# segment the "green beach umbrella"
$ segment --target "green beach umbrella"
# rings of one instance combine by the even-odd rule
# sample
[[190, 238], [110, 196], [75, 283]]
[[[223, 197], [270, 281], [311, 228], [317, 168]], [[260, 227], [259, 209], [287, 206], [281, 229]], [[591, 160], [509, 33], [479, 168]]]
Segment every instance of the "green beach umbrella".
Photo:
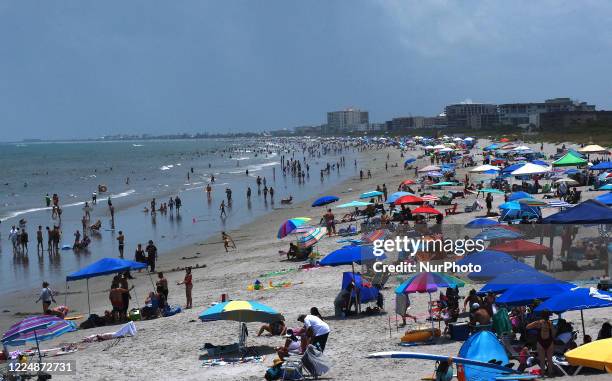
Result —
[[372, 205], [373, 204], [369, 202], [357, 201], [351, 201], [351, 202], [343, 204], [336, 206], [336, 208], [341, 208], [360, 207], [366, 207], [364, 206]]
[[497, 189], [489, 188], [486, 188], [479, 190], [479, 192], [486, 193], [498, 194], [502, 195], [506, 194], [502, 191]]
[[456, 186], [461, 184], [456, 182], [451, 182], [445, 181], [444, 182], [440, 182], [430, 185], [433, 186], [441, 187], [444, 186]]

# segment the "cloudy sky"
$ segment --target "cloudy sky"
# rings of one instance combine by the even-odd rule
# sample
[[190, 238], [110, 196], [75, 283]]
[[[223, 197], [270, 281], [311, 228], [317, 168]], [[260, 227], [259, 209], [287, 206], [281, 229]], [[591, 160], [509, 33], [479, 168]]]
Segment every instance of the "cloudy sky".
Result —
[[489, 102], [537, 101], [556, 96], [568, 96], [596, 104], [601, 109], [612, 108], [612, 4], [608, 1], [411, 1], [405, 0], [279, 1], [25, 1], [0, 2], [0, 126], [3, 139], [89, 137], [116, 133], [233, 132], [277, 129], [324, 122], [326, 111], [354, 106], [369, 110], [372, 121], [384, 121], [394, 116], [438, 114], [446, 104], [464, 101]]

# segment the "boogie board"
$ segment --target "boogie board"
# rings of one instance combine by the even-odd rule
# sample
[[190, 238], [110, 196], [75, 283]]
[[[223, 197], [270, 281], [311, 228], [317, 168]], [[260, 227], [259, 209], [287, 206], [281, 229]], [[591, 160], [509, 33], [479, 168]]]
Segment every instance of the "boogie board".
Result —
[[494, 369], [510, 374], [517, 374], [521, 375], [523, 373], [504, 366], [465, 358], [430, 354], [424, 353], [409, 352], [393, 351], [389, 351], [387, 352], [380, 352], [372, 353], [367, 356], [369, 358], [382, 358], [405, 359], [417, 359], [435, 361], [447, 361], [450, 359], [453, 363], [457, 364], [470, 365]]

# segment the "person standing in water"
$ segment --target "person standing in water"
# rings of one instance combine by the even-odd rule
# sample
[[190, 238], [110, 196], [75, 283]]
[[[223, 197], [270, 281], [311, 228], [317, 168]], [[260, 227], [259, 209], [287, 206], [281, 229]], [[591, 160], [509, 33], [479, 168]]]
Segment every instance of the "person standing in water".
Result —
[[37, 254], [40, 250], [41, 254], [44, 250], [43, 241], [43, 235], [42, 226], [39, 225], [36, 233], [37, 243]]
[[207, 197], [210, 201], [211, 197], [211, 194], [212, 188], [209, 182], [206, 187]]
[[246, 194], [247, 200], [249, 200], [250, 202], [251, 194], [252, 192], [250, 187], [248, 187], [247, 190]]
[[178, 195], [177, 195], [174, 200], [175, 205], [176, 209], [177, 215], [180, 213], [180, 209], [182, 205], [182, 201], [179, 197]]
[[191, 309], [192, 307], [192, 291], [193, 287], [192, 274], [191, 275], [192, 267], [188, 267], [184, 270], [186, 271], [184, 279], [182, 282], [178, 282], [177, 285], [185, 285], [186, 300], [186, 304], [185, 309]]
[[125, 237], [122, 231], [119, 231], [118, 233], [118, 237], [116, 238], [118, 242], [118, 246], [120, 257], [123, 258], [124, 254], [124, 249]]
[[47, 193], [45, 197], [45, 199], [46, 207], [50, 207], [51, 203], [51, 199], [48, 193]]

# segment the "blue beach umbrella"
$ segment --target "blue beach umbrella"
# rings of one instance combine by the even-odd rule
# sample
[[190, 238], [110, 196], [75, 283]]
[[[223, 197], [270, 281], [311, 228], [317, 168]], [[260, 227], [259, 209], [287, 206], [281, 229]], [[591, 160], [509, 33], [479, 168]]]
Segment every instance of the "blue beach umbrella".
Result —
[[362, 199], [372, 198], [375, 197], [384, 195], [384, 193], [380, 191], [369, 191], [361, 194], [359, 198]]
[[612, 205], [612, 192], [611, 192], [609, 193], [608, 193], [595, 197], [595, 200], [607, 205]]
[[499, 206], [499, 209], [514, 210], [520, 210], [521, 208], [521, 204], [516, 201], [509, 201], [504, 203]]
[[314, 207], [323, 206], [337, 201], [341, 199], [337, 196], [329, 195], [328, 196], [324, 196], [319, 198], [312, 203], [312, 207]]
[[480, 228], [484, 227], [491, 226], [499, 225], [499, 222], [495, 220], [488, 218], [477, 218], [472, 220], [465, 225], [468, 228]]
[[373, 246], [369, 245], [359, 246], [347, 245], [330, 253], [323, 258], [319, 263], [322, 266], [328, 266], [351, 265], [355, 263], [360, 264], [378, 260], [382, 260], [386, 258], [384, 254], [380, 256], [375, 256], [373, 252]]
[[357, 201], [351, 201], [351, 202], [338, 205], [336, 208], [341, 208], [360, 207], [364, 207], [370, 205], [372, 205], [373, 204], [369, 202]]
[[409, 195], [413, 195], [412, 193], [408, 192], [398, 191], [400, 192], [396, 192], [390, 195], [387, 200], [387, 203], [391, 204], [395, 202], [398, 198]]
[[534, 197], [530, 194], [526, 192], [522, 191], [516, 191], [518, 192], [513, 192], [509, 195], [508, 200], [509, 201], [513, 201], [526, 198], [532, 198]]
[[473, 238], [479, 240], [489, 241], [499, 239], [512, 239], [519, 238], [523, 236], [521, 233], [502, 228], [492, 228], [481, 232]]
[[407, 157], [404, 163], [404, 165], [406, 165], [412, 163], [416, 161], [416, 158], [412, 157]]
[[501, 304], [516, 305], [526, 305], [531, 303], [536, 300], [543, 300], [570, 290], [572, 288], [576, 287], [575, 285], [565, 282], [559, 281], [558, 283], [542, 284], [535, 287], [531, 284], [521, 284], [508, 288], [501, 296], [496, 299], [496, 302]]
[[604, 191], [602, 190], [612, 191], [612, 184], [607, 184], [597, 189], [598, 190]]
[[542, 284], [558, 283], [560, 280], [540, 272], [533, 268], [527, 268], [511, 272], [504, 272], [492, 279], [484, 286], [480, 289], [479, 294], [491, 292], [496, 293], [500, 293], [518, 284], [528, 284], [537, 287]]
[[538, 306], [535, 310], [537, 312], [547, 310], [556, 313], [560, 313], [568, 311], [580, 310], [597, 308], [612, 307], [612, 293], [599, 290], [592, 288], [575, 288], [553, 296]]

